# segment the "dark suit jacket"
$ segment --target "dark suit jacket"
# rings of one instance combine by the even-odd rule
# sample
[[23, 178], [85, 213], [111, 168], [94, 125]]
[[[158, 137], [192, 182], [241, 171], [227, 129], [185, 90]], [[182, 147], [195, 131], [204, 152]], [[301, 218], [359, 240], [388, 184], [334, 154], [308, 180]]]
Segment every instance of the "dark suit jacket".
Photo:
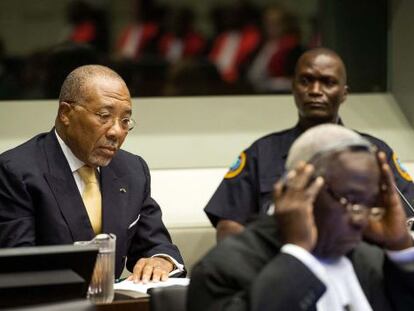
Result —
[[[38, 135], [25, 143], [0, 155], [0, 247], [9, 247], [39, 245], [68, 244], [78, 241], [90, 240], [95, 236], [85, 208], [68, 163], [58, 143], [53, 129], [51, 132]], [[100, 184], [102, 196], [102, 220], [103, 232], [115, 234], [117, 238], [116, 249], [116, 276], [120, 276], [127, 256], [127, 267], [131, 270], [138, 259], [160, 253], [168, 254], [182, 264], [183, 261], [176, 246], [171, 243], [170, 237], [161, 219], [161, 210], [150, 194], [150, 174], [144, 159], [120, 149], [109, 165], [100, 169]], [[119, 190], [123, 187], [127, 192]]]
[[[288, 254], [280, 253], [281, 244], [277, 241], [277, 228], [273, 217], [264, 216], [250, 226], [239, 236], [230, 237], [222, 242], [193, 268], [188, 294], [188, 311], [195, 310], [199, 311], [208, 310], [256, 310], [260, 311], [273, 310], [283, 311], [308, 310], [316, 310], [316, 303], [326, 290], [325, 285], [299, 260]], [[414, 302], [414, 264], [409, 271], [404, 271], [398, 267], [384, 256], [384, 251], [375, 246], [362, 243], [349, 255], [362, 288], [373, 310], [413, 310]]]

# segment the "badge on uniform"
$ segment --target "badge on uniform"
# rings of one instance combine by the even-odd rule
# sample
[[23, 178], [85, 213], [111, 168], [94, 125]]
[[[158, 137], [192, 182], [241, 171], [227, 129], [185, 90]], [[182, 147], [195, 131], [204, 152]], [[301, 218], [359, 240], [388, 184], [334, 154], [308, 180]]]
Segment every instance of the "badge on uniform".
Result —
[[392, 156], [394, 164], [395, 165], [398, 172], [401, 177], [406, 180], [410, 182], [412, 181], [412, 179], [408, 172], [401, 162], [400, 161], [395, 153], [394, 152]]
[[239, 156], [236, 161], [234, 161], [226, 175], [225, 174], [224, 178], [227, 179], [233, 178], [239, 175], [242, 171], [246, 164], [246, 156], [245, 152], [242, 152]]

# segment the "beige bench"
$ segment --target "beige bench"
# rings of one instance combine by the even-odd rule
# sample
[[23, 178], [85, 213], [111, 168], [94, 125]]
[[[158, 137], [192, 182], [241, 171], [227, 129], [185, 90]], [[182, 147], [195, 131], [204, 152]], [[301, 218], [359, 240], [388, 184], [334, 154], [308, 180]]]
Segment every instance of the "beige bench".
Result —
[[[173, 241], [179, 248], [184, 259], [185, 265], [189, 275], [193, 266], [209, 249], [215, 245], [215, 230], [211, 225], [203, 210], [208, 201], [222, 179], [227, 169], [225, 168], [210, 168], [208, 169], [189, 169], [151, 170], [152, 182], [152, 197], [158, 202], [161, 207], [163, 215], [163, 220], [169, 231]], [[124, 271], [123, 276], [127, 275], [128, 271]]]
[[163, 214], [163, 220], [167, 227], [171, 235], [173, 241], [179, 248], [184, 259], [187, 270], [190, 272], [193, 266], [211, 247], [215, 245], [215, 230], [211, 225], [203, 210], [208, 201], [222, 179], [227, 169], [225, 168], [210, 168], [206, 169], [189, 169], [151, 170], [152, 180], [152, 196], [160, 204]]
[[198, 227], [193, 227], [173, 228], [169, 229], [173, 242], [177, 245], [184, 259], [187, 270], [189, 276], [191, 273], [191, 271], [195, 263], [199, 261], [216, 243], [215, 230], [212, 226], [204, 227], [200, 226]]

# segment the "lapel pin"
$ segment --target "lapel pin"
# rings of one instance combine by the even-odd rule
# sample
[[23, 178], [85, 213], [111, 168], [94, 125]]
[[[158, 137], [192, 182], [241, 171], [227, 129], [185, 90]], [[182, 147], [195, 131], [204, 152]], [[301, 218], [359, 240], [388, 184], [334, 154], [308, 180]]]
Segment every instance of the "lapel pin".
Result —
[[120, 188], [119, 191], [123, 193], [126, 193], [127, 192], [125, 188]]

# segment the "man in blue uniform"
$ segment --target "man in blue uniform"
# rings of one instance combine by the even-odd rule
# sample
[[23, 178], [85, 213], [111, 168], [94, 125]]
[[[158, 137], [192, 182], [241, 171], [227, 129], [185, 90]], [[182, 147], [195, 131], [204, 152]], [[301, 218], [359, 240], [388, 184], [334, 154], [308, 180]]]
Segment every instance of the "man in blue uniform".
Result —
[[[300, 58], [296, 66], [292, 89], [299, 116], [299, 121], [293, 128], [271, 134], [261, 138], [240, 154], [237, 161], [233, 164], [204, 210], [217, 230], [217, 239], [219, 240], [229, 235], [241, 232], [246, 224], [259, 215], [271, 212], [272, 192], [274, 184], [284, 172], [285, 161], [291, 145], [298, 136], [309, 128], [324, 123], [332, 123], [343, 124], [338, 113], [341, 104], [346, 100], [348, 89], [346, 82], [346, 69], [342, 60], [334, 51], [324, 48], [318, 48], [305, 52]], [[391, 148], [384, 142], [370, 135], [361, 134], [385, 153], [396, 179], [398, 189], [411, 205], [414, 198], [414, 185], [410, 176], [400, 164], [397, 157]], [[405, 203], [406, 214], [410, 217], [414, 216], [413, 210]]]

